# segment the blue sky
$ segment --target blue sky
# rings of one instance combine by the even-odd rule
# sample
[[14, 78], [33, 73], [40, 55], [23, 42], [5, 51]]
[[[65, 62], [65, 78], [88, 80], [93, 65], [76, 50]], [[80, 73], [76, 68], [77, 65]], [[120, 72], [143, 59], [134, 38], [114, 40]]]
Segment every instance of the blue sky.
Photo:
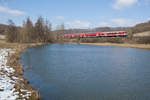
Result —
[[150, 12], [149, 14], [150, 6], [150, 0], [0, 0], [0, 23], [7, 23], [8, 18], [9, 19], [13, 19], [13, 20], [16, 24], [17, 25], [21, 25], [22, 23], [28, 16], [35, 22], [38, 16], [42, 16], [46, 19], [47, 19], [52, 23], [53, 27], [54, 30], [58, 24], [64, 23], [67, 29], [68, 28], [90, 28], [99, 27], [110, 26], [114, 27], [123, 26], [132, 26], [138, 23], [145, 22], [149, 20], [150, 20]]

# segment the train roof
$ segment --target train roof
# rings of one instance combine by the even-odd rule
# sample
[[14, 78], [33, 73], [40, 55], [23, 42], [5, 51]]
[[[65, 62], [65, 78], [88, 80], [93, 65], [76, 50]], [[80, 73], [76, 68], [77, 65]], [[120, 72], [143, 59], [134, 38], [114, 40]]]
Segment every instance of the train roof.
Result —
[[[103, 33], [111, 33], [122, 32], [126, 32], [124, 31], [109, 31], [107, 32], [100, 32]], [[96, 32], [81, 32], [84, 33], [98, 33]], [[82, 34], [80, 33], [72, 33], [75, 34]]]
[[[123, 32], [127, 32], [125, 31], [109, 31], [107, 32], [100, 32], [103, 33], [110, 33]], [[98, 32], [81, 32], [83, 33], [92, 34], [93, 33], [94, 34]], [[78, 35], [82, 33], [80, 33], [71, 33], [74, 35]], [[72, 35], [70, 34], [64, 34], [67, 35]]]

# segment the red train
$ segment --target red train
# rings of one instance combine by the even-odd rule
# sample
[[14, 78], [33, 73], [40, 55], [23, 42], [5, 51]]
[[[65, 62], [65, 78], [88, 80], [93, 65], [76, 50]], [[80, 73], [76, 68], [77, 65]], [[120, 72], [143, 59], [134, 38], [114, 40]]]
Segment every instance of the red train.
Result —
[[78, 37], [82, 38], [86, 38], [99, 37], [124, 37], [128, 36], [128, 33], [124, 31], [115, 31], [113, 32], [95, 32], [81, 33], [77, 33], [64, 35], [63, 38], [80, 38]]

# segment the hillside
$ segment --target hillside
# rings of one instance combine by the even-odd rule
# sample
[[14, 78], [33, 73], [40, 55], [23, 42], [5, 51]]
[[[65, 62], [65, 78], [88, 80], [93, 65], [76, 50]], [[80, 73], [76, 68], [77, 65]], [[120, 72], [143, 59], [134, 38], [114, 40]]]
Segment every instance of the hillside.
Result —
[[102, 32], [109, 31], [127, 31], [131, 28], [129, 27], [100, 27], [96, 28], [93, 30]]
[[147, 22], [138, 24], [135, 26], [131, 28], [132, 33], [134, 34], [142, 32], [150, 31], [150, 21]]
[[91, 29], [69, 29], [65, 30], [65, 33], [69, 34], [70, 33], [74, 33], [89, 32], [99, 32], [114, 31], [131, 31], [131, 34], [134, 34], [143, 32], [150, 31], [150, 21], [147, 22], [138, 24], [132, 27], [99, 27]]

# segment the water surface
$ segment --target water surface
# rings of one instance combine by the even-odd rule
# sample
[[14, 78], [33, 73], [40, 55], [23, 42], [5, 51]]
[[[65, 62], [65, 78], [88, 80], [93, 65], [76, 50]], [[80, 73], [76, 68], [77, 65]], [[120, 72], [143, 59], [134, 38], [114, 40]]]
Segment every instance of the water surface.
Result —
[[27, 49], [22, 55], [22, 62], [24, 66], [25, 70], [25, 77], [27, 77], [32, 85], [39, 90], [40, 94], [44, 100], [150, 100], [150, 51], [131, 48], [110, 47], [100, 46], [76, 45], [71, 45], [67, 44], [63, 45], [57, 44], [52, 44], [54, 45], [41, 46]]

